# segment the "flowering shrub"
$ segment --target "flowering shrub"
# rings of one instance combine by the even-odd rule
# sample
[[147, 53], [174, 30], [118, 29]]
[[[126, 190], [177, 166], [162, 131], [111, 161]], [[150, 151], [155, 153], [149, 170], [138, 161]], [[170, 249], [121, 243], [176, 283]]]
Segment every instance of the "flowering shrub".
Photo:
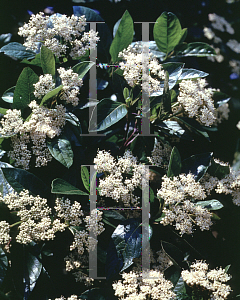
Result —
[[[106, 25], [102, 31], [87, 30], [87, 23], [96, 21], [96, 13], [92, 10], [86, 11], [86, 16], [80, 13], [82, 7], [74, 7], [74, 16], [59, 15], [45, 16], [42, 12], [31, 16], [30, 21], [19, 28], [19, 35], [25, 38], [23, 45], [15, 42], [9, 43], [1, 48], [1, 52], [26, 64], [17, 81], [16, 86], [8, 89], [1, 98], [9, 108], [1, 108], [0, 133], [1, 143], [0, 181], [1, 185], [0, 242], [1, 247], [0, 266], [0, 295], [5, 299], [110, 299], [227, 299], [234, 290], [235, 277], [227, 274], [232, 258], [227, 256], [220, 224], [225, 224], [225, 213], [232, 209], [239, 214], [240, 172], [237, 168], [217, 159], [212, 148], [211, 138], [219, 123], [225, 124], [229, 114], [228, 97], [219, 90], [208, 86], [206, 72], [186, 67], [180, 58], [190, 56], [215, 57], [216, 53], [212, 47], [202, 42], [186, 43], [187, 29], [182, 29], [179, 20], [173, 13], [163, 12], [153, 26], [154, 41], [143, 41], [133, 42], [134, 30], [133, 20], [128, 11], [124, 13], [112, 38]], [[99, 72], [94, 72], [96, 48], [109, 61], [98, 61]], [[106, 96], [102, 99], [94, 99], [96, 89]], [[58, 271], [53, 273], [50, 269], [51, 263]], [[224, 282], [233, 280], [233, 288]], [[208, 271], [208, 263], [216, 268]], [[186, 150], [191, 145], [191, 156]]]

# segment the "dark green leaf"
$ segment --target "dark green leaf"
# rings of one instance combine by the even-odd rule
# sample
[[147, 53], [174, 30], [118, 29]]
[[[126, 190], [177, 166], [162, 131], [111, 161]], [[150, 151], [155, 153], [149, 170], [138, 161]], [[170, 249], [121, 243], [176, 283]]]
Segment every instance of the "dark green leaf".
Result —
[[181, 125], [176, 121], [172, 121], [166, 120], [168, 121], [164, 121], [158, 124], [156, 124], [160, 129], [163, 132], [165, 132], [169, 134], [170, 135], [174, 135], [180, 138], [181, 138], [192, 141], [193, 139], [191, 135], [189, 135], [190, 132], [185, 127]]
[[5, 177], [3, 172], [2, 169], [5, 168], [13, 168], [10, 164], [2, 162], [0, 162], [0, 168], [1, 166], [0, 173], [0, 180], [1, 190], [2, 188], [1, 192], [3, 197], [10, 193], [14, 192], [14, 190], [11, 185], [10, 185]]
[[174, 265], [178, 267], [182, 267], [184, 260], [184, 256], [181, 250], [174, 245], [170, 243], [163, 241], [161, 243], [164, 251], [170, 259], [174, 264]]
[[4, 251], [3, 251], [1, 247], [0, 250], [0, 286], [1, 286], [4, 279], [6, 275], [8, 267], [8, 260], [7, 256]]
[[171, 113], [171, 95], [169, 91], [169, 76], [167, 71], [165, 71], [164, 89], [163, 91], [162, 100], [162, 109], [164, 109], [160, 112], [165, 113]]
[[150, 190], [150, 194], [149, 199], [150, 203], [154, 203], [154, 201], [155, 197], [153, 189], [150, 187], [149, 186]]
[[181, 299], [180, 297], [184, 295], [186, 295], [186, 291], [185, 284], [182, 277], [180, 275], [180, 277], [175, 286], [173, 290], [173, 292], [177, 295], [177, 299]]
[[187, 36], [188, 30], [189, 29], [186, 28], [182, 29], [181, 33], [181, 37], [179, 43], [179, 44], [183, 43]]
[[168, 177], [178, 176], [180, 174], [182, 166], [181, 159], [179, 152], [175, 146], [174, 146], [172, 150], [169, 162], [167, 174]]
[[44, 74], [52, 74], [50, 75], [55, 76], [55, 60], [53, 52], [51, 50], [44, 46], [42, 46], [41, 49], [40, 56], [42, 69]]
[[34, 88], [33, 84], [34, 84], [39, 81], [37, 80], [39, 79], [37, 75], [31, 68], [28, 67], [24, 68], [19, 77], [15, 88], [12, 107], [15, 109], [19, 109], [21, 110], [25, 109], [32, 100], [34, 100], [34, 96], [33, 93], [35, 89]]
[[33, 195], [39, 195], [44, 198], [48, 198], [48, 189], [44, 182], [41, 180], [36, 176], [28, 171], [16, 168], [2, 167], [2, 172], [5, 178], [5, 179], [15, 191], [19, 193], [20, 192], [25, 189], [30, 191]]
[[84, 185], [84, 186], [89, 193], [90, 191], [90, 175], [87, 167], [85, 166], [81, 166], [81, 178]]
[[[120, 102], [113, 101], [109, 99], [104, 99], [99, 102], [98, 102], [93, 111], [90, 121], [89, 131], [91, 132], [100, 131], [104, 130], [116, 123], [124, 117], [125, 117], [128, 112], [126, 105]], [[93, 116], [95, 116], [95, 111], [97, 108], [97, 123], [96, 125], [94, 118], [93, 120]]]
[[93, 288], [86, 291], [79, 296], [79, 299], [88, 300], [117, 300], [117, 298], [113, 295], [113, 291], [112, 289], [104, 288]]
[[211, 176], [216, 177], [220, 180], [224, 178], [224, 177], [230, 173], [230, 166], [228, 165], [221, 165], [223, 164], [216, 162], [212, 157], [211, 162], [211, 163], [208, 169], [208, 172]]
[[44, 103], [45, 103], [50, 99], [55, 96], [57, 96], [60, 91], [62, 90], [63, 86], [64, 85], [61, 85], [59, 86], [46, 94], [43, 98], [40, 104], [41, 107]]
[[177, 83], [181, 82], [182, 80], [193, 79], [202, 78], [208, 76], [209, 74], [202, 71], [201, 71], [194, 69], [182, 69], [182, 72], [179, 78], [178, 77], [178, 81]]
[[190, 173], [194, 175], [195, 180], [198, 181], [201, 179], [208, 169], [209, 165], [210, 167], [211, 159], [213, 154], [212, 152], [208, 152], [206, 153], [205, 153], [194, 155], [182, 161], [182, 166], [181, 173], [185, 173], [186, 174]]
[[86, 193], [73, 186], [64, 180], [59, 178], [57, 178], [52, 181], [51, 190], [52, 193], [57, 194], [75, 195], [88, 195], [88, 193]]
[[4, 46], [0, 49], [0, 52], [4, 52], [4, 54], [11, 57], [12, 58], [14, 58], [22, 60], [26, 58], [27, 59], [32, 59], [36, 56], [35, 52], [26, 49], [26, 47], [21, 44], [16, 42], [12, 42]]
[[81, 79], [83, 78], [95, 63], [91, 61], [85, 61], [81, 62], [76, 65], [72, 68], [73, 72], [78, 74]]
[[13, 103], [13, 98], [15, 89], [15, 85], [14, 87], [12, 87], [8, 89], [3, 93], [2, 98], [5, 102], [12, 103]]
[[160, 51], [161, 51], [167, 54], [172, 51], [182, 38], [182, 29], [180, 23], [178, 19], [173, 13], [169, 12], [163, 12], [159, 18], [157, 19], [153, 29], [154, 39]]
[[195, 204], [198, 205], [209, 210], [218, 210], [222, 208], [223, 208], [223, 204], [219, 201], [215, 199], [211, 199], [213, 200], [199, 201]]
[[225, 272], [226, 273], [227, 273], [231, 266], [232, 265], [228, 265], [224, 268]]
[[133, 26], [133, 22], [132, 18], [127, 10], [126, 10], [124, 14], [121, 19], [118, 29], [110, 47], [109, 51], [111, 56], [112, 62], [116, 62], [119, 60], [118, 55], [119, 52], [128, 47], [131, 43], [133, 39], [134, 30]]
[[200, 57], [209, 56], [215, 56], [216, 54], [215, 50], [209, 45], [207, 43], [199, 42], [194, 42], [192, 43], [187, 44], [185, 43], [179, 44], [174, 50], [175, 54], [173, 55], [182, 57], [183, 56], [196, 56]]
[[36, 54], [35, 58], [29, 61], [27, 58], [26, 60], [26, 58], [21, 61], [21, 63], [29, 64], [30, 65], [34, 65], [40, 67], [42, 67], [41, 60], [40, 56], [42, 55], [39, 53], [37, 54]]
[[103, 216], [109, 218], [113, 218], [113, 219], [122, 221], [126, 220], [125, 217], [115, 210], [104, 210], [103, 212]]

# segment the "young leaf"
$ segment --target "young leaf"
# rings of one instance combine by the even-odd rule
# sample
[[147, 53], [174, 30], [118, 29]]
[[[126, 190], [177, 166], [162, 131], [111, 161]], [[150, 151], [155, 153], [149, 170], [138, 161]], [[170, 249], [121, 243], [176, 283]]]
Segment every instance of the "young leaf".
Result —
[[36, 54], [35, 58], [29, 61], [27, 58], [26, 60], [26, 58], [21, 61], [21, 63], [29, 64], [30, 65], [34, 65], [40, 67], [42, 67], [41, 60], [40, 56], [42, 55], [39, 53], [37, 54]]
[[83, 78], [95, 63], [91, 61], [85, 61], [81, 62], [76, 65], [72, 68], [73, 72], [78, 74], [81, 79]]
[[213, 200], [199, 201], [195, 204], [198, 205], [209, 210], [218, 210], [222, 208], [223, 208], [223, 204], [219, 201], [215, 199], [211, 199]]
[[58, 95], [58, 94], [61, 90], [63, 87], [63, 85], [61, 85], [59, 86], [46, 94], [43, 98], [40, 104], [41, 107], [44, 103], [45, 103], [51, 98], [57, 95]]
[[88, 193], [86, 193], [73, 186], [64, 180], [59, 178], [57, 178], [53, 180], [51, 186], [51, 193], [58, 194], [75, 195], [88, 195]]
[[42, 69], [44, 74], [52, 74], [50, 75], [55, 76], [55, 60], [53, 52], [51, 50], [44, 46], [42, 46], [41, 49], [40, 56]]
[[[97, 103], [97, 104], [94, 109], [90, 120], [89, 131], [89, 132], [102, 131], [116, 123], [126, 116], [128, 112], [126, 105], [120, 102], [113, 101], [109, 99], [104, 99]], [[94, 119], [93, 118], [96, 108], [97, 110], [97, 124], [96, 124]]]
[[58, 137], [51, 140], [52, 141], [47, 141], [47, 145], [50, 152], [55, 159], [65, 166], [65, 167], [70, 168], [73, 163], [73, 153], [70, 141], [67, 138], [62, 136], [63, 137]]
[[37, 75], [31, 68], [27, 67], [25, 68], [24, 68], [19, 77], [16, 85], [13, 98], [13, 102], [12, 106], [14, 109], [18, 109], [22, 110], [26, 108], [31, 101], [34, 100], [34, 94], [33, 96], [34, 88], [33, 84], [35, 84], [38, 80], [39, 79]]
[[168, 177], [178, 176], [180, 174], [182, 165], [181, 162], [181, 158], [178, 149], [174, 146], [172, 150], [168, 167], [167, 176]]
[[87, 167], [85, 166], [81, 166], [81, 178], [84, 185], [84, 186], [89, 193], [90, 191], [90, 175]]
[[9, 103], [13, 103], [13, 99], [15, 88], [15, 86], [12, 87], [8, 89], [3, 93], [2, 98], [5, 102]]
[[179, 44], [174, 50], [174, 55], [182, 57], [183, 56], [196, 56], [200, 57], [209, 56], [215, 56], [216, 54], [215, 50], [209, 45], [207, 43], [199, 42], [194, 42], [192, 43], [187, 44], [185, 43]]
[[153, 29], [154, 39], [160, 51], [161, 51], [167, 54], [172, 51], [179, 42], [182, 36], [182, 29], [179, 21], [177, 17], [173, 13], [169, 12], [163, 12], [159, 18], [157, 19]]
[[112, 62], [116, 62], [119, 60], [118, 57], [118, 53], [129, 46], [131, 43], [133, 39], [134, 30], [133, 26], [133, 22], [132, 18], [127, 10], [126, 10], [122, 18], [115, 36], [111, 44], [109, 52], [110, 52]]
[[0, 52], [4, 52], [4, 54], [12, 58], [14, 58], [22, 60], [26, 58], [27, 59], [32, 59], [35, 57], [36, 53], [30, 50], [27, 50], [26, 47], [21, 44], [16, 42], [12, 42], [4, 46], [0, 49]]

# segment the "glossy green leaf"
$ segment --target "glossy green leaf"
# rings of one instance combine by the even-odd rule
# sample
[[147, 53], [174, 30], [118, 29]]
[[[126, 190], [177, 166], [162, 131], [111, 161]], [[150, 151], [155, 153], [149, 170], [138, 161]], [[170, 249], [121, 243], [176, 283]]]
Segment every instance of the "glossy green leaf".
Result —
[[119, 60], [118, 55], [119, 52], [128, 47], [131, 43], [133, 39], [134, 29], [133, 22], [132, 18], [127, 10], [126, 10], [122, 18], [115, 36], [111, 44], [109, 52], [110, 52], [112, 62], [116, 62]]
[[184, 261], [184, 257], [182, 251], [174, 245], [168, 242], [162, 241], [161, 244], [162, 244], [162, 248], [164, 251], [174, 264], [174, 265], [178, 267], [182, 267], [183, 261]]
[[3, 251], [1, 247], [0, 250], [0, 286], [1, 286], [4, 279], [6, 275], [8, 267], [8, 260], [7, 256], [4, 251]]
[[181, 33], [181, 37], [179, 41], [179, 44], [183, 43], [187, 36], [188, 30], [189, 29], [186, 28], [182, 29]]
[[106, 300], [110, 299], [109, 296], [109, 295], [113, 293], [112, 290], [109, 290], [105, 288], [104, 289], [98, 288], [92, 288], [82, 293], [79, 297], [79, 299], [86, 300]]
[[219, 201], [215, 199], [210, 200], [200, 201], [199, 201], [195, 204], [198, 205], [209, 210], [218, 210], [224, 207], [222, 203]]
[[7, 179], [6, 179], [2, 170], [4, 168], [13, 168], [10, 164], [2, 162], [0, 162], [0, 178], [1, 192], [3, 196], [3, 197], [10, 193], [14, 192], [14, 190], [12, 186], [8, 183]]
[[1, 168], [2, 172], [7, 182], [15, 191], [19, 193], [25, 189], [30, 191], [33, 195], [39, 195], [44, 198], [48, 198], [48, 189], [45, 183], [36, 176], [28, 171], [16, 168], [8, 167]]
[[21, 63], [29, 64], [30, 65], [34, 65], [40, 67], [42, 67], [41, 60], [41, 56], [40, 58], [41, 54], [39, 53], [37, 54], [36, 54], [35, 58], [31, 60], [26, 59], [26, 58], [21, 61]]
[[81, 62], [76, 65], [72, 68], [73, 72], [78, 74], [79, 78], [81, 78], [82, 79], [87, 73], [95, 63], [91, 61], [85, 61]]
[[81, 178], [84, 185], [84, 186], [89, 193], [90, 191], [90, 175], [87, 167], [85, 166], [81, 166]]
[[89, 194], [82, 191], [70, 184], [64, 180], [59, 178], [57, 178], [53, 180], [51, 186], [51, 192], [55, 194], [59, 194], [74, 195], [89, 195]]
[[63, 137], [57, 137], [50, 141], [47, 141], [47, 145], [50, 152], [55, 159], [65, 166], [65, 167], [70, 168], [73, 163], [73, 153], [70, 141], [66, 138], [62, 136]]
[[153, 31], [154, 39], [160, 51], [161, 51], [167, 54], [172, 51], [182, 38], [182, 29], [179, 21], [177, 17], [173, 13], [169, 12], [163, 12], [160, 17], [156, 20]]
[[[182, 299], [181, 296], [185, 296], [186, 294], [186, 289], [185, 284], [182, 277], [180, 275], [180, 277], [175, 286], [174, 287], [173, 292], [177, 295], [177, 299]], [[184, 297], [183, 299], [185, 299]]]
[[[123, 118], [125, 117], [128, 112], [126, 105], [120, 102], [113, 101], [109, 99], [103, 99], [96, 105], [93, 111], [90, 121], [89, 132], [101, 131], [106, 129], [119, 121]], [[96, 109], [97, 111], [97, 125], [95, 121], [96, 111]]]
[[12, 87], [8, 89], [3, 93], [2, 98], [5, 102], [9, 103], [13, 103], [13, 99], [15, 88], [15, 86]]
[[24, 68], [19, 77], [15, 88], [12, 107], [15, 109], [19, 109], [22, 110], [26, 108], [31, 101], [35, 98], [33, 93], [35, 89], [33, 85], [34, 84], [39, 80], [38, 76], [37, 75], [31, 68], [27, 67], [25, 68]]
[[55, 60], [53, 52], [51, 50], [44, 46], [42, 46], [41, 49], [40, 56], [42, 69], [44, 74], [52, 74], [50, 75], [55, 76]]
[[175, 147], [173, 147], [170, 158], [168, 167], [167, 176], [169, 177], [178, 176], [180, 174], [182, 166], [181, 159], [178, 149]]
[[196, 56], [200, 57], [209, 56], [215, 56], [216, 54], [215, 50], [209, 45], [207, 43], [199, 42], [194, 42], [192, 43], [187, 44], [185, 43], [179, 44], [174, 50], [174, 55], [182, 57], [183, 56]]
[[0, 50], [0, 52], [4, 52], [4, 54], [12, 58], [18, 59], [22, 60], [26, 58], [27, 59], [32, 59], [36, 56], [35, 52], [26, 49], [26, 47], [21, 44], [17, 42], [13, 42], [3, 46]]
[[181, 82], [183, 80], [192, 79], [203, 78], [209, 75], [209, 74], [202, 71], [201, 71], [194, 69], [182, 69], [182, 72], [179, 78], [178, 77], [178, 81], [177, 83]]
[[64, 85], [61, 85], [59, 86], [46, 94], [43, 98], [40, 104], [40, 106], [41, 106], [47, 102], [47, 101], [53, 97], [58, 95], [58, 93], [62, 90], [63, 86]]

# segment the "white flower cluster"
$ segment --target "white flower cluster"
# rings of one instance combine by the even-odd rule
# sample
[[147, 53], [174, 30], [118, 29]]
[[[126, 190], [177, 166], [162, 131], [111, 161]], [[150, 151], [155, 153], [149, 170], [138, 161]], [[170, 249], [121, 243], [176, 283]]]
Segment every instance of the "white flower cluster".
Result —
[[[156, 57], [153, 57], [152, 53], [149, 53], [149, 57], [147, 62], [149, 69], [149, 75], [144, 79], [142, 73], [144, 65], [143, 61], [142, 46], [137, 43], [133, 46], [129, 45], [127, 49], [125, 49], [117, 55], [124, 61], [119, 63], [120, 68], [124, 71], [123, 75], [128, 84], [132, 87], [136, 85], [141, 85], [143, 89], [148, 91], [149, 95], [155, 92], [163, 91], [163, 88], [161, 88], [161, 80], [163, 84], [163, 82], [165, 75], [161, 65], [158, 61]], [[145, 80], [145, 86], [144, 83]]]
[[175, 223], [175, 229], [180, 231], [180, 234], [183, 235], [184, 233], [189, 234], [193, 234], [193, 224], [197, 225], [202, 230], [209, 230], [212, 224], [211, 219], [211, 213], [206, 209], [200, 206], [195, 204], [190, 201], [193, 197], [196, 200], [202, 200], [206, 198], [206, 195], [203, 188], [198, 181], [196, 182], [193, 175], [189, 173], [188, 175], [182, 174], [176, 177], [175, 176], [171, 179], [166, 176], [167, 175], [163, 176], [163, 180], [161, 188], [156, 195], [164, 200], [164, 206], [163, 210], [164, 216], [161, 222], [164, 226]]
[[[94, 160], [95, 168], [98, 173], [105, 172], [105, 178], [99, 180], [100, 195], [103, 196], [109, 197], [117, 201], [117, 202], [122, 201], [125, 207], [130, 207], [131, 205], [136, 206], [138, 205], [138, 199], [133, 193], [136, 188], [146, 183], [148, 179], [148, 175], [145, 169], [145, 166], [141, 164], [137, 164], [137, 159], [132, 154], [129, 150], [125, 151], [125, 152], [123, 157], [119, 157], [117, 161], [108, 152], [104, 151], [98, 151], [97, 156]], [[127, 177], [125, 180], [124, 174], [128, 174], [132, 172], [131, 178]]]
[[[82, 86], [83, 82], [81, 78], [78, 78], [78, 74], [74, 73], [72, 69], [67, 70], [62, 67], [61, 67], [57, 70], [60, 75], [63, 87], [60, 95], [60, 99], [66, 101], [66, 103], [70, 103], [74, 106], [78, 105], [79, 100], [78, 96], [80, 92], [80, 87]], [[35, 97], [40, 99], [46, 95], [46, 94], [54, 89], [55, 85], [51, 74], [47, 74], [39, 76], [39, 81], [35, 84], [33, 84], [35, 88], [35, 89], [34, 93]]]
[[151, 157], [147, 157], [150, 163], [157, 166], [162, 167], [166, 169], [168, 166], [169, 161], [172, 149], [172, 148], [170, 145], [161, 143], [162, 142], [157, 141], [154, 145], [154, 147], [151, 153]]
[[240, 60], [232, 59], [229, 61], [229, 66], [231, 67], [231, 71], [239, 75], [240, 75]]
[[10, 227], [9, 223], [8, 223], [5, 221], [0, 221], [0, 245], [2, 244], [6, 244], [10, 242], [11, 241], [10, 232]]
[[214, 13], [208, 15], [209, 21], [212, 22], [212, 26], [213, 28], [222, 32], [228, 32], [230, 34], [234, 34], [234, 30], [230, 24], [224, 18]]
[[86, 24], [86, 20], [85, 16], [78, 17], [73, 15], [70, 17], [63, 15], [44, 16], [43, 12], [36, 14], [37, 15], [32, 14], [28, 23], [19, 28], [18, 34], [26, 38], [24, 45], [27, 49], [38, 50], [38, 42], [45, 46], [53, 52], [55, 56], [59, 57], [66, 54], [70, 47], [70, 51], [69, 55], [74, 58], [77, 58], [85, 54], [87, 50], [94, 49], [96, 48], [96, 44], [99, 40], [98, 33], [92, 30], [88, 32], [84, 32]]
[[230, 111], [229, 106], [229, 104], [228, 103], [224, 103], [218, 107], [215, 111], [215, 115], [216, 119], [215, 123], [216, 125], [222, 123], [223, 120], [228, 120]]
[[184, 110], [189, 117], [196, 117], [197, 121], [206, 126], [210, 126], [216, 121], [214, 103], [212, 96], [215, 90], [211, 88], [204, 88], [207, 84], [206, 79], [197, 79], [196, 81], [188, 80], [184, 80], [179, 83], [180, 92], [178, 98], [178, 102], [182, 105]]
[[174, 292], [172, 291], [173, 285], [170, 281], [166, 280], [161, 272], [154, 270], [149, 270], [149, 278], [143, 278], [141, 272], [134, 272], [132, 271], [128, 273], [121, 273], [123, 280], [120, 280], [116, 283], [112, 284], [113, 288], [115, 291], [115, 295], [119, 297], [119, 299], [132, 300], [146, 300], [144, 299], [162, 300], [173, 299], [175, 296]]
[[225, 270], [220, 267], [219, 269], [208, 270], [208, 264], [201, 261], [197, 261], [190, 266], [190, 271], [186, 270], [182, 271], [181, 275], [183, 279], [187, 284], [191, 286], [195, 286], [199, 288], [203, 287], [203, 290], [208, 290], [210, 294], [209, 296], [211, 300], [223, 300], [227, 298], [231, 291], [231, 287], [224, 283], [230, 280], [231, 276], [226, 273]]
[[231, 50], [237, 53], [240, 53], [240, 43], [238, 41], [234, 39], [230, 39], [226, 44]]
[[[32, 154], [35, 155], [36, 159], [35, 166], [39, 167], [47, 165], [47, 163], [53, 159], [46, 144], [46, 137], [53, 138], [61, 134], [61, 129], [65, 124], [65, 117], [66, 109], [61, 105], [56, 105], [56, 109], [49, 109], [45, 107], [40, 107], [34, 100], [28, 105], [32, 109], [32, 113], [30, 119], [24, 122], [21, 117], [21, 111], [15, 110], [8, 110], [1, 121], [2, 128], [0, 128], [0, 134], [5, 135], [15, 135], [11, 137], [12, 149], [8, 154], [15, 162], [15, 166], [21, 166], [25, 169], [29, 169], [29, 165]], [[31, 151], [28, 149], [28, 145], [31, 141], [32, 144]]]
[[240, 131], [240, 121], [239, 121], [236, 126]]
[[[18, 228], [19, 232], [16, 238], [16, 242], [23, 244], [27, 244], [33, 241], [47, 240], [54, 239], [56, 231], [64, 231], [66, 226], [65, 224], [61, 223], [59, 219], [52, 221], [50, 216], [51, 214], [51, 210], [47, 203], [47, 199], [42, 198], [39, 196], [33, 197], [35, 196], [30, 195], [28, 190], [24, 190], [19, 193], [20, 194], [14, 193], [7, 194], [5, 197], [0, 196], [0, 201], [6, 204], [10, 210], [17, 212], [17, 215], [20, 219], [20, 224]], [[6, 224], [6, 233], [9, 232], [9, 225]], [[5, 241], [7, 241], [7, 237], [5, 233]], [[3, 225], [3, 222], [0, 223]]]
[[51, 74], [43, 74], [45, 75], [40, 75], [39, 80], [37, 83], [33, 84], [33, 85], [35, 89], [34, 94], [36, 98], [40, 99], [55, 88], [55, 85]]
[[[62, 296], [59, 298], [55, 298], [55, 300], [78, 300], [78, 296], [76, 295], [71, 295], [70, 297], [66, 298], [63, 296]], [[51, 300], [50, 298], [49, 300]]]

